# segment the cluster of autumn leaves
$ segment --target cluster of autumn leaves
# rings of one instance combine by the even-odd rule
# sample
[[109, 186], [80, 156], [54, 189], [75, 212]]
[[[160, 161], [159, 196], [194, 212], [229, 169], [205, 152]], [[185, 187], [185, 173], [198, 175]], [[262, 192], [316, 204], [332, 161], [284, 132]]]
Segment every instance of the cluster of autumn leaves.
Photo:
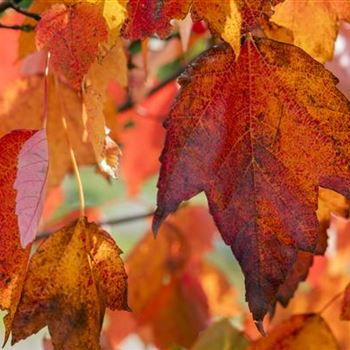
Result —
[[[181, 89], [164, 123], [166, 133], [158, 184], [157, 208], [153, 223], [153, 232], [162, 231], [154, 243], [150, 232], [127, 258], [129, 301], [134, 313], [112, 317], [112, 325], [106, 334], [116, 343], [130, 332], [137, 332], [146, 341], [167, 349], [175, 343], [198, 350], [231, 344], [239, 349], [298, 349], [314, 342], [322, 349], [338, 349], [337, 341], [319, 313], [294, 316], [271, 332], [269, 336], [250, 344], [248, 336], [239, 332], [226, 320], [218, 323], [197, 338], [212, 317], [221, 315], [228, 307], [238, 314], [242, 310], [232, 302], [236, 295], [216, 268], [204, 262], [204, 254], [209, 249], [214, 231], [212, 223], [191, 230], [182, 226], [193, 213], [187, 208], [166, 219], [184, 201], [201, 192], [205, 193], [217, 228], [239, 262], [245, 277], [246, 299], [258, 329], [264, 334], [263, 320], [266, 314], [273, 314], [278, 304], [288, 305], [300, 281], [305, 279], [313, 262], [326, 251], [329, 212], [345, 213], [341, 196], [332, 205], [332, 189], [349, 198], [350, 104], [336, 88], [336, 80], [321, 64], [331, 58], [340, 20], [350, 21], [350, 1], [331, 0], [287, 0], [283, 1], [231, 0], [128, 0], [50, 1], [34, 0], [29, 10], [42, 16], [39, 22], [27, 15], [23, 23], [36, 29], [18, 36], [18, 58], [22, 60], [22, 77], [2, 92], [0, 117], [0, 201], [0, 307], [8, 312], [5, 318], [6, 341], [12, 331], [12, 343], [25, 338], [48, 325], [54, 349], [99, 349], [101, 328], [106, 308], [129, 311], [126, 272], [119, 256], [121, 252], [110, 235], [83, 217], [83, 205], [80, 218], [53, 234], [39, 246], [30, 259], [30, 251], [38, 226], [45, 193], [60, 184], [65, 175], [83, 165], [97, 165], [98, 172], [109, 179], [118, 177], [121, 151], [116, 141], [123, 145], [124, 173], [129, 182], [129, 193], [135, 193], [143, 180], [157, 171], [164, 133], [161, 123], [178, 90], [174, 80], [154, 92], [139, 87], [145, 82], [131, 74], [129, 101], [132, 107], [115, 118], [115, 107], [128, 84], [128, 70], [134, 69], [130, 52], [134, 41], [141, 40], [140, 62], [152, 88], [155, 67], [163, 63], [153, 63], [147, 53], [151, 35], [167, 38], [177, 27], [184, 52], [198, 40], [191, 20], [207, 24], [213, 39], [203, 24], [199, 36], [219, 45], [210, 48], [188, 66], [184, 54], [179, 82]], [[346, 290], [341, 317], [349, 319], [349, 295]], [[134, 123], [133, 118], [138, 122], [127, 131], [120, 131], [120, 124]], [[127, 325], [124, 335], [115, 336], [113, 329]], [[204, 230], [203, 241], [187, 235], [198, 235]], [[222, 289], [213, 293], [212, 285], [218, 283]]]

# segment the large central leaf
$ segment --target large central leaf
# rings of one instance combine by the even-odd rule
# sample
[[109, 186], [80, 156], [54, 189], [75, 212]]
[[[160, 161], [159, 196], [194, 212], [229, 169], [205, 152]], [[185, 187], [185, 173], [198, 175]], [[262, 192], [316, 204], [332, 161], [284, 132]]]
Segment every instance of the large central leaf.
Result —
[[239, 261], [246, 278], [247, 299], [255, 320], [262, 320], [267, 311], [276, 301], [276, 294], [290, 272], [299, 251], [315, 254], [319, 233], [319, 225], [316, 217], [318, 185], [339, 191], [346, 195], [349, 191], [349, 154], [350, 110], [348, 101], [335, 87], [336, 79], [318, 63], [297, 47], [268, 40], [246, 39], [237, 61], [230, 46], [215, 47], [203, 54], [185, 73], [180, 80], [182, 90], [165, 124], [167, 136], [161, 159], [162, 164], [159, 182], [158, 205], [154, 223], [155, 232], [166, 216], [177, 208], [180, 203], [203, 191], [208, 198], [210, 210], [223, 237]]

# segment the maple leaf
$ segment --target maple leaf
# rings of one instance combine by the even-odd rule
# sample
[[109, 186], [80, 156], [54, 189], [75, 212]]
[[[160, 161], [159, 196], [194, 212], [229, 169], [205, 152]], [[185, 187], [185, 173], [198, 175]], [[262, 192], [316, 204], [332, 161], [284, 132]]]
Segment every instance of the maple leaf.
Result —
[[237, 54], [239, 53], [240, 45], [241, 27], [245, 33], [258, 24], [262, 16], [270, 12], [272, 13], [271, 5], [279, 2], [279, 0], [272, 1], [248, 0], [229, 0], [225, 1], [219, 0], [167, 0], [160, 2], [156, 0], [130, 0], [127, 5], [128, 13], [129, 14], [122, 29], [122, 34], [126, 37], [132, 40], [143, 39], [155, 33], [162, 37], [166, 37], [169, 33], [171, 28], [170, 19], [184, 19], [189, 10], [194, 18], [194, 20], [205, 20], [208, 24], [211, 31], [230, 44]]
[[104, 19], [100, 13], [98, 7], [92, 4], [85, 3], [81, 3], [67, 8], [64, 4], [56, 4], [42, 14], [42, 17], [36, 28], [36, 45], [39, 50], [46, 48], [51, 54], [51, 62], [54, 69], [58, 74], [62, 74], [71, 84], [76, 90], [80, 90], [82, 79], [97, 56], [98, 52], [98, 45], [107, 40], [108, 36], [107, 26]]
[[282, 323], [270, 332], [267, 337], [262, 338], [250, 346], [247, 350], [271, 350], [278, 349], [282, 350], [305, 349], [334, 350], [338, 350], [339, 347], [335, 338], [331, 330], [322, 317], [316, 314], [302, 314], [293, 316], [288, 320]]
[[292, 31], [294, 40], [293, 43], [303, 49], [319, 62], [325, 62], [333, 57], [334, 44], [339, 27], [339, 21], [342, 20], [350, 21], [350, 3], [346, 1], [320, 0], [287, 0], [282, 3], [275, 6], [275, 14], [269, 19], [275, 23]]
[[0, 308], [9, 312], [5, 318], [6, 333], [5, 338], [5, 343], [7, 341], [11, 324], [19, 299], [24, 279], [31, 246], [30, 244], [23, 250], [20, 239], [20, 229], [16, 212], [16, 198], [17, 194], [14, 186], [16, 181], [18, 169], [17, 164], [19, 155], [24, 146], [30, 142], [31, 138], [36, 135], [36, 131], [26, 130], [16, 130], [0, 138], [0, 151], [1, 155], [0, 170]]
[[315, 212], [317, 208], [317, 185], [348, 194], [349, 182], [348, 156], [349, 150], [348, 122], [350, 109], [348, 101], [335, 87], [336, 79], [318, 63], [297, 47], [262, 39], [253, 40], [248, 38], [241, 47], [241, 53], [236, 62], [232, 49], [226, 45], [213, 48], [204, 53], [185, 73], [180, 80], [182, 90], [165, 124], [167, 135], [161, 158], [161, 169], [158, 184], [158, 208], [155, 214], [153, 228], [155, 233], [167, 215], [175, 210], [182, 201], [204, 191], [208, 199], [210, 211], [225, 241], [230, 247], [238, 260], [245, 275], [246, 297], [255, 320], [262, 320], [267, 311], [276, 301], [276, 295], [296, 260], [298, 250], [314, 254], [318, 247], [319, 226]]
[[127, 278], [120, 255], [121, 251], [109, 235], [93, 223], [89, 223], [83, 218], [53, 234], [41, 245], [31, 259], [27, 273], [21, 297], [12, 326], [13, 344], [37, 332], [47, 324], [55, 349], [100, 349], [100, 334], [105, 308], [122, 310], [128, 309], [127, 302]]

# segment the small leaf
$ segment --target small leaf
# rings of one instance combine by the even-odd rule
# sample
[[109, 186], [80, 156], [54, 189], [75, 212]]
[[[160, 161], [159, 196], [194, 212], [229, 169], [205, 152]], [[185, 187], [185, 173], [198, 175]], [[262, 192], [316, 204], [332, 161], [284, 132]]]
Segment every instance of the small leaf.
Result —
[[16, 203], [16, 212], [18, 219], [21, 243], [23, 248], [33, 241], [36, 235], [39, 222], [42, 213], [45, 195], [45, 189], [47, 180], [48, 168], [48, 146], [45, 129], [41, 129], [35, 133], [32, 137], [25, 142], [22, 147], [18, 156], [18, 168], [16, 180], [13, 187], [17, 190]]
[[122, 310], [128, 309], [127, 302], [127, 278], [120, 255], [121, 251], [116, 245], [111, 237], [94, 223], [89, 223], [84, 219], [80, 219], [71, 225], [62, 229], [51, 236], [39, 247], [30, 262], [20, 302], [18, 306], [12, 327], [12, 344], [38, 331], [47, 324], [55, 350], [72, 349], [100, 349], [100, 331], [106, 307]]
[[83, 119], [86, 129], [88, 138], [93, 147], [97, 163], [104, 174], [113, 178], [119, 177], [119, 159], [121, 152], [117, 144], [112, 140], [106, 127], [106, 119], [104, 113], [104, 108], [107, 102], [107, 91], [108, 83], [113, 79], [123, 86], [127, 86], [127, 61], [121, 40], [116, 40], [116, 42], [106, 47], [104, 53], [99, 56], [91, 66], [86, 77], [86, 85], [83, 90], [84, 112]]
[[108, 34], [107, 27], [104, 19], [100, 13], [98, 7], [94, 5], [86, 3], [81, 3], [71, 7], [67, 7], [63, 4], [56, 4], [42, 14], [42, 17], [36, 28], [36, 45], [39, 50], [45, 48], [51, 52], [51, 63], [56, 72], [63, 75], [71, 84], [76, 90], [80, 90], [82, 79], [97, 56], [99, 44], [107, 40]]

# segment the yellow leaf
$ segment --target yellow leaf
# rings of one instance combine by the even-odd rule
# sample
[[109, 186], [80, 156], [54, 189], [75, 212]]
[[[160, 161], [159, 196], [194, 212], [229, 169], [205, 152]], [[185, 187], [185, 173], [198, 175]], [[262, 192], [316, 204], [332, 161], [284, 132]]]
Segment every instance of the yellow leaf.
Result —
[[96, 159], [101, 171], [109, 176], [116, 178], [118, 175], [120, 150], [117, 144], [109, 137], [109, 133], [106, 128], [106, 119], [104, 113], [106, 103], [108, 103], [107, 96], [107, 92], [108, 82], [113, 79], [117, 81], [121, 86], [126, 86], [127, 82], [127, 62], [122, 43], [119, 38], [111, 47], [107, 48], [105, 53], [98, 58], [90, 68], [86, 77], [86, 85], [83, 98], [84, 103], [83, 114], [83, 120], [85, 124], [87, 136], [93, 147]]
[[93, 223], [88, 223], [86, 219], [82, 218], [55, 233], [42, 244], [31, 259], [20, 301], [12, 326], [12, 344], [29, 336], [47, 325], [55, 350], [72, 349], [100, 349], [100, 334], [105, 308], [109, 307], [113, 309], [127, 310], [127, 278], [120, 255], [121, 251], [108, 234]]
[[271, 21], [292, 31], [294, 38], [294, 44], [302, 48], [315, 59], [321, 62], [325, 62], [333, 57], [334, 44], [337, 34], [340, 20], [350, 20], [350, 1], [346, 0], [287, 0], [282, 3], [275, 6], [275, 14], [271, 17]]
[[203, 19], [207, 21], [212, 31], [221, 35], [222, 39], [229, 43], [238, 57], [240, 49], [240, 35], [242, 20], [240, 12], [238, 8], [236, 0], [223, 1], [221, 0], [193, 0], [192, 10], [195, 16]]

